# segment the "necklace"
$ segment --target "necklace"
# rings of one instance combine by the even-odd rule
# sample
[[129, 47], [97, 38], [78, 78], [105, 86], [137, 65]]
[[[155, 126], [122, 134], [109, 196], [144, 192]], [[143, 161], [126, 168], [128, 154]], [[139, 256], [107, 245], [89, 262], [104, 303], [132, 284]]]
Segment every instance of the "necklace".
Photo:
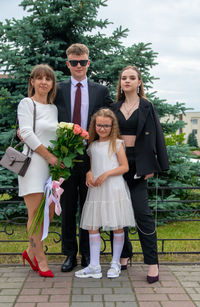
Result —
[[138, 103], [139, 102], [136, 103], [130, 106], [132, 107], [128, 108], [126, 107], [126, 103], [123, 104], [124, 108], [125, 111], [128, 116], [129, 116], [131, 112]]

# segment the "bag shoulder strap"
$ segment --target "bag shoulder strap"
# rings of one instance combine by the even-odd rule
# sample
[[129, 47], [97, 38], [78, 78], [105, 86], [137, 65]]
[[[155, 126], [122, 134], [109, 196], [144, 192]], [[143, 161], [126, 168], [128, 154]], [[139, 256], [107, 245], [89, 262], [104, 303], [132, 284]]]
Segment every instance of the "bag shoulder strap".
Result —
[[[33, 103], [34, 108], [33, 117], [33, 131], [35, 134], [36, 120], [36, 105], [32, 98], [31, 99]], [[15, 130], [12, 136], [10, 147], [11, 145], [11, 148], [13, 143], [14, 137], [16, 134], [16, 128], [18, 120], [18, 117], [16, 120], [15, 126]], [[18, 148], [20, 146], [24, 144], [24, 142], [22, 141], [18, 143], [14, 148]], [[31, 151], [31, 155], [32, 153], [32, 151], [29, 146], [28, 148], [27, 157]]]

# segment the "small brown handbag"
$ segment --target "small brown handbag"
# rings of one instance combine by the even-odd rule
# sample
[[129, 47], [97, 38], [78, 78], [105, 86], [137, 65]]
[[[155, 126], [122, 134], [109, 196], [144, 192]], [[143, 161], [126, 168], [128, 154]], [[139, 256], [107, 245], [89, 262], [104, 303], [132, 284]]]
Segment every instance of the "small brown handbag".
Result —
[[[26, 172], [31, 161], [31, 158], [29, 154], [32, 154], [32, 151], [29, 147], [26, 155], [16, 149], [16, 148], [20, 146], [24, 143], [22, 142], [18, 143], [15, 147], [12, 147], [12, 145], [15, 133], [16, 133], [16, 128], [15, 131], [12, 137], [11, 143], [9, 147], [6, 149], [5, 153], [0, 161], [0, 165], [13, 172], [21, 176], [24, 176]], [[35, 133], [35, 128], [36, 110], [36, 106], [33, 100], [32, 99], [34, 106], [33, 125], [33, 130]]]

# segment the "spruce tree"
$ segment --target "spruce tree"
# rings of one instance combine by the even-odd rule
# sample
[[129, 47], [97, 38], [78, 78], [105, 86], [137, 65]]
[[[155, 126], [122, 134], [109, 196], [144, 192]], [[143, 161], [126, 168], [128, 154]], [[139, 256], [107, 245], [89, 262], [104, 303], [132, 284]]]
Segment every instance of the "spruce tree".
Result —
[[[69, 77], [69, 72], [65, 64], [66, 60], [66, 49], [73, 43], [82, 43], [87, 45], [90, 50], [91, 65], [88, 74], [89, 78], [108, 86], [115, 101], [116, 84], [119, 76], [120, 70], [127, 65], [136, 65], [141, 70], [146, 90], [147, 91], [151, 90], [155, 77], [151, 75], [151, 68], [157, 64], [156, 61], [157, 53], [152, 50], [150, 43], [145, 43], [141, 42], [137, 44], [132, 43], [131, 47], [124, 47], [120, 40], [128, 36], [128, 29], [116, 28], [110, 36], [103, 35], [102, 30], [109, 26], [110, 21], [97, 18], [98, 11], [101, 6], [106, 6], [106, 0], [23, 0], [20, 5], [30, 14], [19, 20], [13, 18], [0, 24], [0, 37], [1, 35], [0, 48], [1, 57], [0, 64], [0, 69], [5, 78], [0, 78], [0, 145], [1, 155], [9, 143], [9, 140], [12, 132], [11, 129], [15, 122], [17, 105], [22, 98], [27, 95], [27, 87], [28, 79], [31, 69], [36, 65], [40, 63], [47, 63], [52, 66], [55, 71], [58, 81], [63, 80]], [[152, 93], [148, 95], [150, 100], [157, 107], [160, 117], [165, 117], [170, 114], [174, 115], [174, 123], [163, 123], [163, 128], [166, 133], [174, 132], [180, 127], [181, 123], [178, 118], [178, 114], [186, 110], [184, 104], [177, 103], [173, 106], [162, 100], [157, 97], [157, 93]]]

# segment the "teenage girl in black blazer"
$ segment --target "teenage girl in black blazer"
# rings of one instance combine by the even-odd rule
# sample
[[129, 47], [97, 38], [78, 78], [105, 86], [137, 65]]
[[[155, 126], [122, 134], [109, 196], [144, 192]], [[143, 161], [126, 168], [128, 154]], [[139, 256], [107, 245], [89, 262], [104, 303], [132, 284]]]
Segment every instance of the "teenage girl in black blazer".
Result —
[[[117, 95], [117, 103], [112, 104], [112, 108], [118, 119], [121, 134], [126, 146], [126, 152], [129, 164], [129, 172], [124, 176], [127, 181], [130, 190], [140, 242], [142, 247], [144, 258], [144, 263], [149, 265], [147, 277], [147, 281], [151, 283], [159, 280], [158, 264], [157, 241], [155, 225], [148, 203], [147, 179], [154, 176], [154, 174], [169, 169], [169, 164], [162, 129], [155, 109], [151, 103], [147, 100], [144, 91], [142, 79], [140, 71], [134, 66], [127, 66], [121, 72], [118, 84]], [[128, 237], [128, 229], [126, 232], [124, 247], [121, 256], [122, 269], [126, 269], [128, 257], [132, 257], [132, 247]]]

